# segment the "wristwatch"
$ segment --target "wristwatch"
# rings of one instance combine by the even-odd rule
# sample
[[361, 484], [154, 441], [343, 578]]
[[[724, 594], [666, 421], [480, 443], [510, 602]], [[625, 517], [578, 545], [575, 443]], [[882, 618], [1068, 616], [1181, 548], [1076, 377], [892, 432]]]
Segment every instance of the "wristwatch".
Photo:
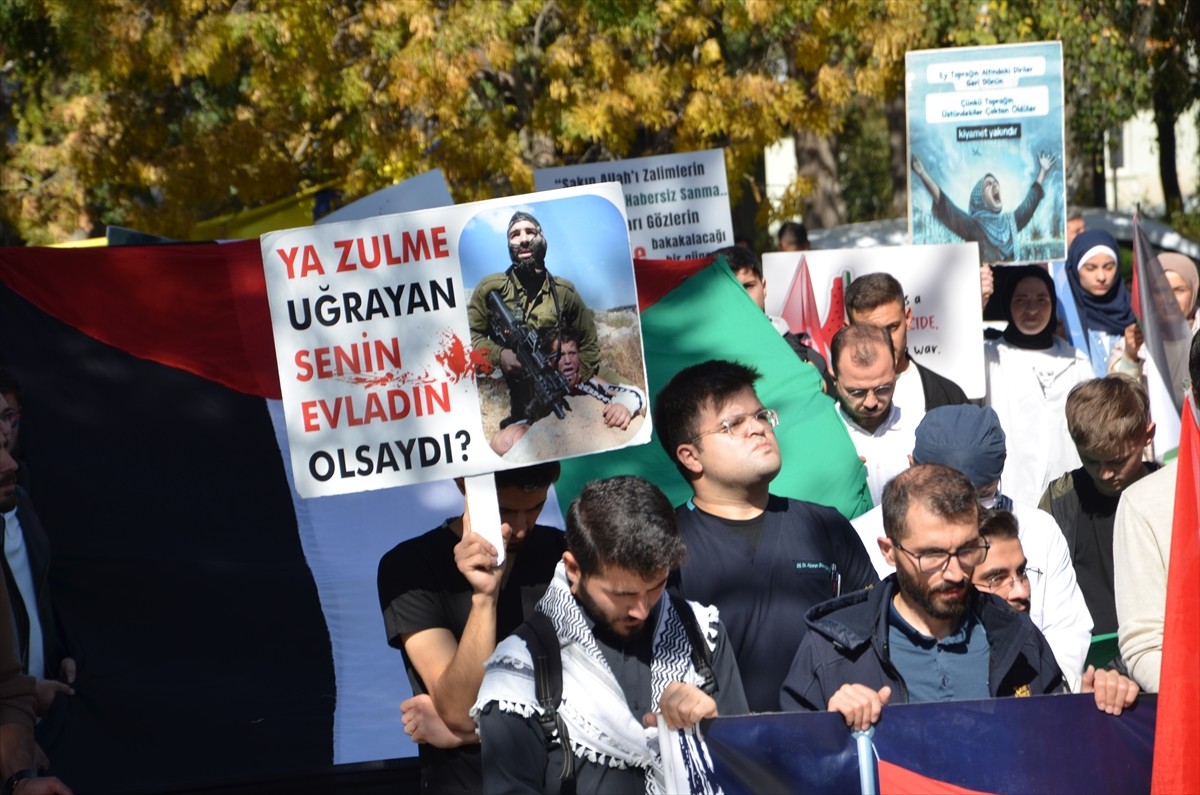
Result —
[[21, 781], [37, 777], [36, 771], [29, 769], [23, 769], [16, 772], [5, 781], [3, 787], [3, 795], [13, 795]]

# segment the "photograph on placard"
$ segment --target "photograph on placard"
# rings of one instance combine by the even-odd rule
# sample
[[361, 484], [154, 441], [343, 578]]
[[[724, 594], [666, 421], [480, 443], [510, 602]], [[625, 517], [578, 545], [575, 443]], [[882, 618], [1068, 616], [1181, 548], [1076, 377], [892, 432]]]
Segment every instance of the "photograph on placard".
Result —
[[912, 244], [976, 242], [981, 262], [994, 264], [1062, 259], [1065, 255], [1066, 204], [1063, 171], [1064, 142], [1061, 44], [1043, 43], [909, 52], [906, 57], [909, 159], [910, 169], [909, 216]]
[[486, 207], [466, 223], [460, 239], [460, 259], [465, 287], [470, 294], [468, 313], [473, 351], [490, 365], [490, 373], [478, 379], [483, 431], [493, 450], [510, 463], [530, 463], [620, 447], [640, 436], [648, 411], [640, 330], [626, 222], [616, 205], [599, 195], [582, 195], [570, 198]]

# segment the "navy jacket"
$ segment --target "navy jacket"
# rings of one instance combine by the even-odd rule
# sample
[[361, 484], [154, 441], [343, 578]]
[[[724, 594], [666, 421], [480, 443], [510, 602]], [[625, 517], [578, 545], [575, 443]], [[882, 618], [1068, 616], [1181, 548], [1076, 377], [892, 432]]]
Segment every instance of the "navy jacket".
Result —
[[[875, 588], [846, 595], [812, 608], [805, 616], [809, 629], [799, 647], [781, 691], [781, 705], [788, 711], [826, 711], [829, 698], [844, 684], [862, 684], [877, 690], [885, 685], [892, 687], [891, 704], [909, 702], [905, 681], [890, 661], [887, 613], [897, 587], [894, 573]], [[1040, 695], [1063, 692], [1063, 677], [1047, 643], [1030, 619], [993, 595], [971, 591], [969, 610], [974, 610], [986, 631], [990, 646], [989, 689], [992, 697]]]

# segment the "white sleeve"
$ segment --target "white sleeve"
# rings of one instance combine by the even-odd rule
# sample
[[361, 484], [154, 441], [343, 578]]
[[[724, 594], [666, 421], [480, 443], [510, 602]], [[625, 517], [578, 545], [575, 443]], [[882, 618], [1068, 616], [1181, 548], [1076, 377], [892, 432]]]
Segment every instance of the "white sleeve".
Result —
[[1030, 564], [1043, 570], [1041, 586], [1031, 610], [1031, 617], [1046, 639], [1073, 693], [1078, 691], [1085, 660], [1090, 647], [1093, 621], [1078, 583], [1065, 539], [1053, 516], [1043, 510], [1027, 507], [1018, 518], [1023, 549]]
[[637, 416], [645, 405], [645, 397], [641, 390], [634, 386], [626, 384], [608, 386], [611, 402], [624, 406], [630, 411], [631, 415]]
[[1138, 499], [1126, 499], [1127, 494], [1119, 502], [1114, 525], [1114, 583], [1119, 630], [1118, 641], [1121, 654], [1133, 679], [1147, 692], [1159, 692], [1171, 527], [1169, 519], [1162, 528], [1144, 512], [1145, 503]]

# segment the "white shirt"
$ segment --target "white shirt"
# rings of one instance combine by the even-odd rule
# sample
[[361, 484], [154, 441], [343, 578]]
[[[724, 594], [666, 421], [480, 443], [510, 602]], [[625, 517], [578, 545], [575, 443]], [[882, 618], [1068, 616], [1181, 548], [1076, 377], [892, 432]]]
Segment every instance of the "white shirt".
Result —
[[1174, 496], [1178, 478], [1178, 459], [1159, 470], [1142, 478], [1122, 493], [1114, 521], [1114, 582], [1120, 652], [1128, 667], [1132, 678], [1147, 692], [1159, 692], [1166, 607], [1166, 587], [1169, 568], [1174, 515]]
[[21, 527], [15, 509], [3, 514], [4, 524], [4, 553], [14, 580], [24, 604], [29, 621], [28, 674], [38, 679], [45, 679], [44, 647], [35, 587]]
[[[1035, 593], [1031, 593], [1030, 617], [1046, 639], [1072, 691], [1078, 692], [1084, 662], [1090, 646], [1093, 622], [1078, 584], [1064, 537], [1058, 525], [1050, 514], [1031, 505], [1014, 501], [1013, 512], [1019, 524], [1019, 538], [1029, 566], [1042, 571]], [[893, 571], [880, 550], [877, 539], [884, 535], [882, 507], [877, 507], [851, 521], [864, 544], [879, 576], [883, 578]]]
[[844, 410], [839, 401], [836, 406], [839, 418], [843, 421], [859, 456], [864, 459], [867, 475], [867, 483], [873, 503], [879, 505], [884, 486], [892, 478], [909, 468], [908, 456], [914, 448], [914, 427], [908, 421], [908, 415], [894, 401], [887, 417], [874, 432], [867, 431], [857, 424]]
[[902, 407], [905, 414], [905, 420], [914, 430], [919, 425], [925, 414], [925, 398], [923, 382], [919, 371], [914, 363], [909, 359], [907, 370], [897, 374], [896, 388], [893, 397], [893, 404]]
[[1066, 341], [1056, 337], [1053, 346], [1046, 350], [1029, 350], [1015, 347], [1002, 340], [992, 340], [985, 343], [985, 367], [987, 386], [985, 404], [996, 411], [1006, 436], [1007, 457], [1004, 478], [1004, 493], [1017, 502], [1037, 504], [1051, 480], [1082, 465], [1068, 430], [1065, 414], [1065, 402], [1070, 389], [1077, 384], [1095, 378], [1087, 358]]

